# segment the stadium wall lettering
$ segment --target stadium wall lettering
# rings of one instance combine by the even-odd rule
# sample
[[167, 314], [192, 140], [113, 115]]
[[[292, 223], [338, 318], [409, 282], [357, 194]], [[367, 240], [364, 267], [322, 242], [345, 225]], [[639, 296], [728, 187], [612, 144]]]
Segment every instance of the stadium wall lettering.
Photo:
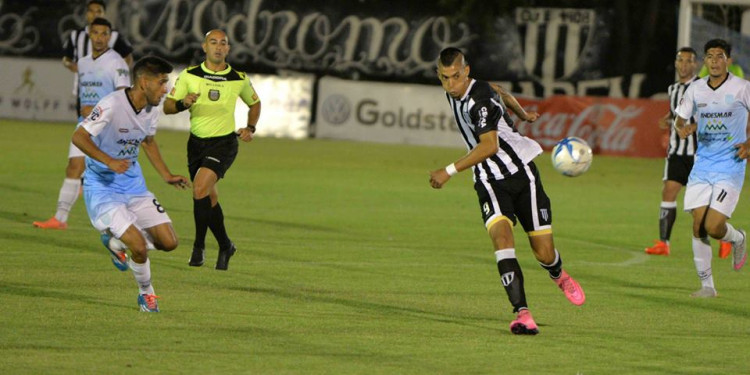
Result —
[[[227, 30], [232, 46], [229, 61], [236, 67], [249, 72], [273, 74], [288, 70], [349, 79], [435, 84], [434, 58], [444, 46], [458, 46], [470, 54], [473, 74], [480, 79], [512, 82], [512, 91], [540, 97], [556, 94], [622, 97], [647, 97], [664, 90], [673, 77], [669, 76], [654, 91], [645, 73], [613, 74], [610, 67], [616, 65], [612, 36], [623, 21], [612, 9], [602, 8], [596, 0], [582, 0], [579, 8], [519, 7], [495, 19], [490, 27], [454, 18], [455, 9], [442, 9], [440, 5], [426, 7], [418, 0], [395, 2], [368, 0], [349, 2], [326, 0], [311, 2], [299, 0], [161, 0], [139, 1], [109, 0], [107, 14], [121, 33], [132, 42], [136, 58], [153, 53], [183, 66], [202, 60], [201, 43], [204, 33], [213, 27]], [[63, 43], [69, 31], [83, 26], [84, 1], [26, 0], [0, 3], [0, 55], [59, 59]]]

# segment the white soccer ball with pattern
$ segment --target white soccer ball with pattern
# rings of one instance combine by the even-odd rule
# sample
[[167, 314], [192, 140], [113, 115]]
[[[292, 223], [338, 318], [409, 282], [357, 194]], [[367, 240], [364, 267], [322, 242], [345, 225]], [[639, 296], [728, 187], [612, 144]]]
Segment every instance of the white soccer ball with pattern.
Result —
[[566, 137], [558, 142], [553, 148], [551, 156], [553, 166], [557, 171], [566, 176], [573, 177], [578, 176], [586, 172], [591, 165], [593, 157], [592, 149], [583, 139], [576, 137]]

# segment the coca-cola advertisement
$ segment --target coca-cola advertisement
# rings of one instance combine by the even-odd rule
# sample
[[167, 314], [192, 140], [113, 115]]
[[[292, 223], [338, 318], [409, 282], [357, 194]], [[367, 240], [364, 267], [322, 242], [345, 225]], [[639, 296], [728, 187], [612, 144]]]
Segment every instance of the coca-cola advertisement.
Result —
[[664, 100], [620, 99], [597, 97], [584, 97], [554, 96], [543, 100], [518, 98], [519, 103], [529, 110], [541, 113], [541, 117], [532, 124], [515, 119], [520, 132], [538, 141], [545, 150], [550, 150], [561, 138], [575, 136], [585, 139], [594, 149], [595, 154], [638, 157], [663, 157], [667, 153], [663, 142], [665, 131], [657, 127], [658, 120], [669, 112], [669, 103]]

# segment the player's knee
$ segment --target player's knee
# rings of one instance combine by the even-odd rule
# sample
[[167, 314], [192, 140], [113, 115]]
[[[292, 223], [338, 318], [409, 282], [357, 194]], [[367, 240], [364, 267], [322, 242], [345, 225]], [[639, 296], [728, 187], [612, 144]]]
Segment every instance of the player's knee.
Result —
[[[178, 247], [178, 243], [179, 241], [175, 238], [171, 238], [158, 244], [158, 249], [160, 250], [167, 251], [171, 251], [177, 248]], [[155, 246], [157, 246], [156, 243]]]
[[708, 235], [714, 238], [721, 238], [724, 236], [726, 229], [725, 230], [726, 227], [724, 223], [706, 223], [705, 226], [705, 230], [707, 234]]
[[210, 190], [207, 186], [202, 186], [195, 184], [193, 190], [193, 195], [194, 199], [202, 199], [208, 196], [209, 196]]
[[147, 257], [148, 252], [145, 244], [142, 245], [138, 244], [140, 245], [131, 246], [131, 258], [137, 263], [143, 263], [147, 260], [148, 256]]

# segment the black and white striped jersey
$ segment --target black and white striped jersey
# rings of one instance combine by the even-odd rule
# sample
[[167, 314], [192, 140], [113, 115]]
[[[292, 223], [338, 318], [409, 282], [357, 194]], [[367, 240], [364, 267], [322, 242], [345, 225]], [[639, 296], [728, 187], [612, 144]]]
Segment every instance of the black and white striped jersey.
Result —
[[[670, 103], [670, 114], [673, 120], [670, 124], [670, 138], [667, 155], [691, 156], [695, 155], [697, 144], [697, 132], [695, 132], [686, 138], [685, 139], [681, 139], [674, 128], [674, 121], [676, 121], [676, 110], [685, 92], [691, 83], [699, 80], [698, 76], [695, 76], [685, 83], [676, 82], [668, 87], [668, 92]], [[688, 123], [695, 123], [695, 119], [691, 118]]]
[[[63, 46], [64, 56], [70, 58], [75, 62], [91, 53], [92, 46], [88, 32], [88, 25], [87, 27], [77, 30], [72, 31]], [[133, 52], [132, 46], [116, 31], [112, 30], [109, 43], [109, 47], [114, 50], [124, 58]]]
[[533, 140], [520, 134], [514, 126], [505, 120], [502, 102], [497, 93], [493, 90], [488, 82], [472, 79], [464, 95], [459, 101], [446, 94], [460, 132], [469, 152], [479, 144], [479, 135], [491, 131], [497, 131], [499, 147], [498, 152], [472, 168], [474, 176], [474, 181], [501, 180], [515, 174], [542, 152], [541, 146]]

